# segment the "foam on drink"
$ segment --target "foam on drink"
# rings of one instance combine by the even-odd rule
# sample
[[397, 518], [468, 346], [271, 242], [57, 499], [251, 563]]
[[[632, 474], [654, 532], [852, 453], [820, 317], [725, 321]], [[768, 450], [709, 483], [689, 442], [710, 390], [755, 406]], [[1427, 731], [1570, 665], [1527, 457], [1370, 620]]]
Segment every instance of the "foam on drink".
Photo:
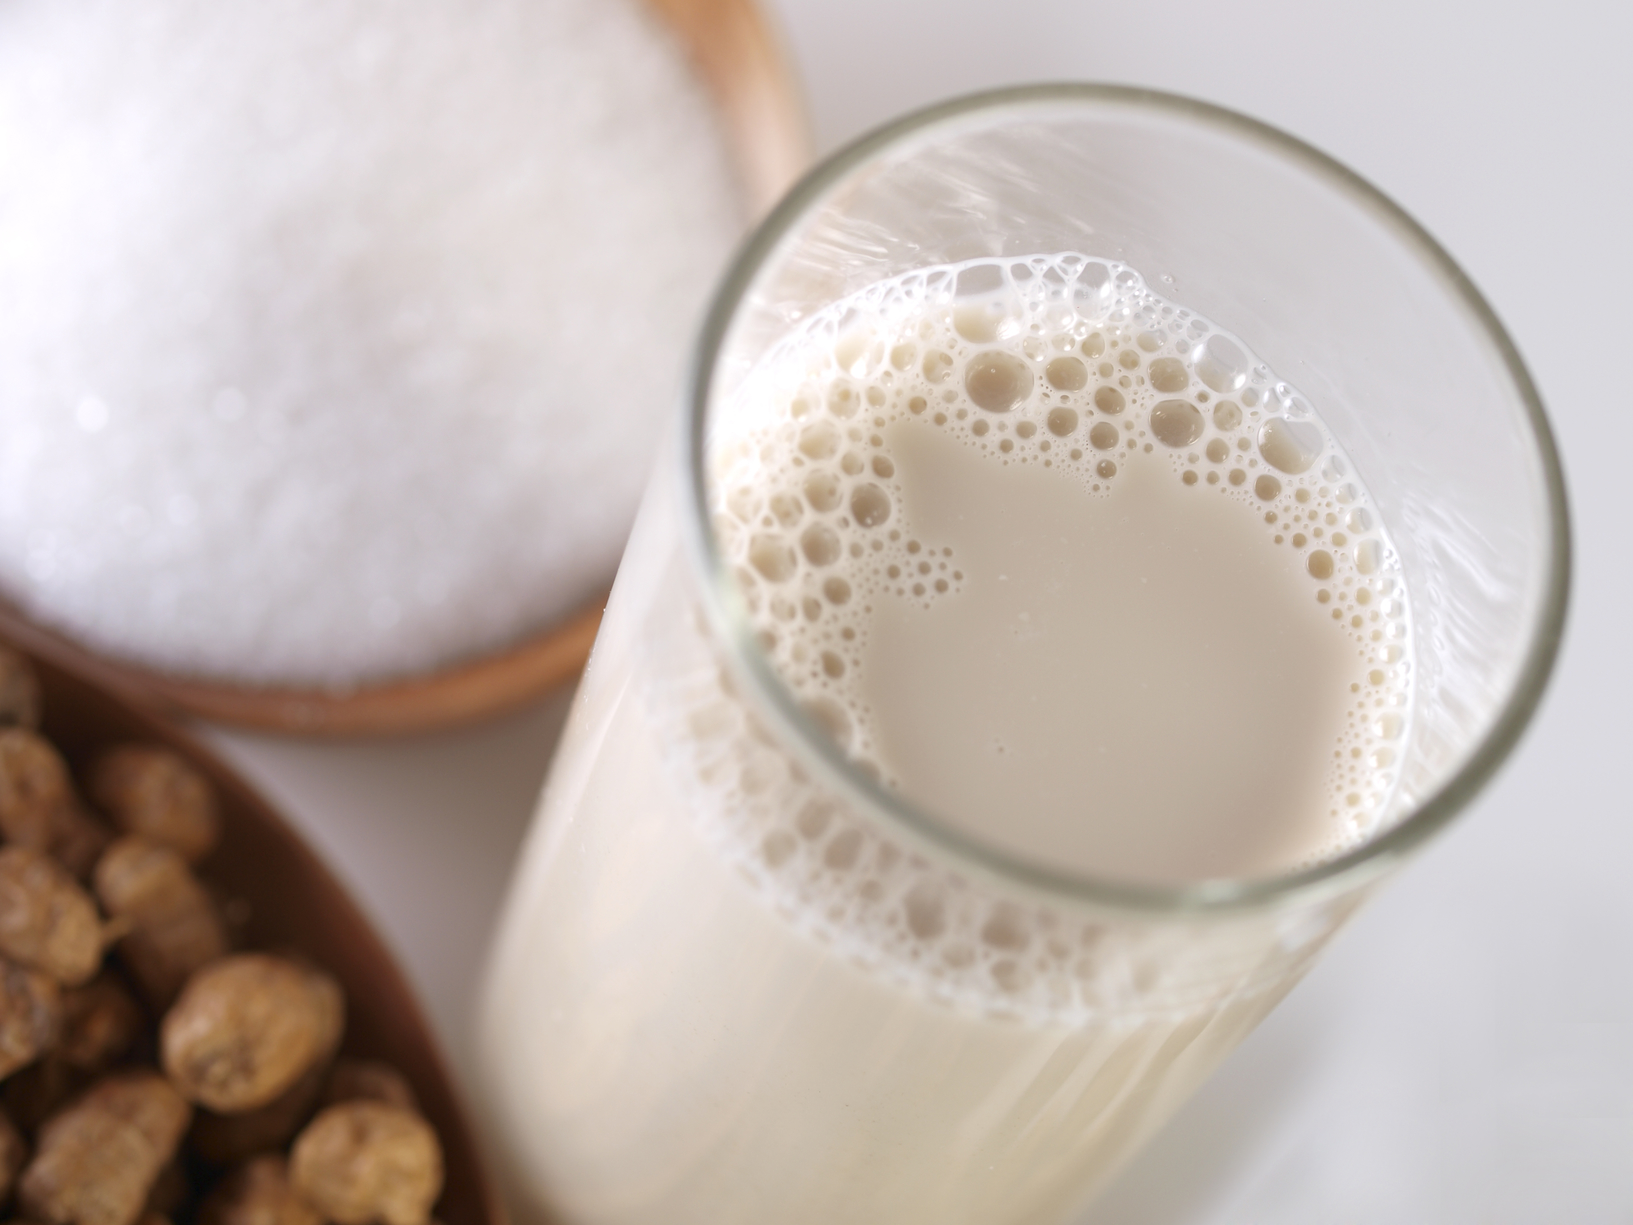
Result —
[[[1367, 494], [1310, 404], [1230, 334], [1152, 292], [1132, 268], [1071, 253], [931, 268], [873, 286], [810, 317], [760, 365], [726, 407], [711, 445], [714, 528], [761, 644], [790, 690], [859, 767], [958, 829], [1020, 858], [1092, 877], [1162, 882], [1271, 875], [1334, 857], [1370, 838], [1388, 819], [1399, 739], [1410, 711], [1410, 624], [1398, 561]], [[1025, 1013], [1095, 1011], [1093, 972], [1073, 973], [1075, 936], [1043, 931], [1038, 917], [980, 899], [961, 882], [837, 811], [798, 777], [768, 762], [708, 773], [711, 835], [797, 924], [935, 993]], [[751, 721], [727, 694], [714, 717], [675, 728], [680, 757], [721, 759], [734, 736], [753, 742]], [[1049, 586], [1066, 591], [1051, 614], [1035, 611]], [[710, 751], [695, 730], [732, 728]], [[1076, 572], [1052, 576], [1064, 557]]]

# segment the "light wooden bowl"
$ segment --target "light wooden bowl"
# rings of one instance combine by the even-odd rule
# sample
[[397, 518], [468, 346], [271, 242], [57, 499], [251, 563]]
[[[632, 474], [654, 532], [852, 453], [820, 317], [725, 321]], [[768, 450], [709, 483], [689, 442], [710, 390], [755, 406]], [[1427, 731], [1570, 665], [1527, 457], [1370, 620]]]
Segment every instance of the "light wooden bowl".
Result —
[[[254, 687], [172, 676], [95, 655], [68, 638], [34, 624], [17, 609], [0, 600], [0, 635], [71, 667], [131, 701], [257, 729], [319, 737], [385, 736], [452, 726], [494, 716], [518, 707], [576, 675], [589, 654], [605, 598], [597, 598], [582, 610], [507, 649], [418, 676], [350, 689]], [[755, 216], [768, 210], [805, 167], [811, 150], [800, 94], [775, 33], [754, 0], [646, 0], [680, 38], [715, 99], [746, 198]]]
[[288, 948], [304, 954], [340, 979], [347, 997], [346, 1053], [391, 1062], [409, 1079], [424, 1115], [437, 1132], [445, 1154], [445, 1188], [436, 1215], [446, 1225], [505, 1225], [505, 1212], [480, 1159], [478, 1146], [435, 1042], [412, 993], [392, 957], [344, 889], [295, 832], [231, 770], [207, 750], [154, 715], [129, 704], [75, 672], [34, 655], [43, 695], [43, 730], [77, 771], [102, 747], [129, 741], [161, 744], [184, 756], [210, 780], [218, 794], [223, 824], [223, 842], [202, 865], [201, 874], [231, 897], [248, 902], [247, 945], [259, 948]]

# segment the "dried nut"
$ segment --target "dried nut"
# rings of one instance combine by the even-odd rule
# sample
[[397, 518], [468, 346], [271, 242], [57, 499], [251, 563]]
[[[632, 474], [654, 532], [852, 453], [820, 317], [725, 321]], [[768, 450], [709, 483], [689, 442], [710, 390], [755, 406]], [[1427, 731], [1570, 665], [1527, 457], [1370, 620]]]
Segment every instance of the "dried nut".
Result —
[[224, 958], [195, 974], [161, 1024], [162, 1063], [167, 1073], [189, 1099], [219, 1113], [233, 1113], [267, 1105], [331, 1055], [338, 1045], [344, 1021], [344, 1000], [339, 986], [329, 976], [304, 965], [268, 954], [247, 953]]
[[91, 769], [87, 792], [121, 832], [140, 835], [174, 850], [192, 865], [206, 857], [220, 839], [220, 820], [210, 784], [196, 769], [174, 753], [159, 747], [126, 745], [103, 754]]
[[326, 1106], [353, 1100], [376, 1101], [418, 1113], [418, 1105], [412, 1089], [403, 1075], [391, 1065], [381, 1061], [342, 1057], [336, 1061], [329, 1074], [322, 1100]]
[[328, 1107], [298, 1136], [291, 1151], [290, 1176], [297, 1189], [327, 1220], [340, 1225], [426, 1225], [432, 1206], [441, 1190], [443, 1175], [442, 1153], [433, 1130], [417, 1114], [378, 1102], [354, 1101]]
[[55, 1043], [60, 1027], [60, 998], [58, 984], [47, 976], [0, 958], [0, 1079], [35, 1060]]
[[199, 1225], [322, 1225], [323, 1219], [299, 1194], [291, 1184], [285, 1159], [282, 1155], [264, 1155], [248, 1162], [221, 1182], [202, 1205], [198, 1218]]
[[40, 698], [38, 682], [28, 662], [20, 655], [6, 647], [0, 645], [0, 726], [38, 727], [40, 713]]
[[55, 749], [41, 737], [23, 727], [0, 728], [0, 835], [9, 842], [43, 851], [49, 849], [59, 812], [72, 804], [72, 789], [67, 769]]
[[103, 957], [101, 923], [92, 899], [68, 873], [43, 853], [20, 846], [0, 847], [0, 954], [19, 964], [39, 970], [67, 985], [83, 984], [95, 974]]
[[138, 1225], [150, 1225], [154, 1221], [165, 1222], [185, 1206], [191, 1197], [191, 1185], [182, 1157], [179, 1155], [166, 1164], [157, 1177], [145, 1203], [143, 1215]]
[[107, 971], [85, 985], [62, 992], [61, 1033], [52, 1057], [73, 1068], [94, 1072], [104, 1071], [130, 1050], [141, 1036], [145, 1021], [143, 1010], [118, 978]]
[[[171, 1225], [177, 1216], [196, 1225], [428, 1225], [445, 1176], [442, 1149], [403, 1075], [386, 1062], [336, 1057], [344, 1029], [346, 1001], [335, 979], [297, 959], [262, 953], [231, 954], [225, 913], [248, 903], [216, 900], [190, 867], [210, 854], [222, 835], [216, 800], [208, 779], [181, 757], [157, 746], [121, 745], [101, 754], [85, 776], [89, 795], [108, 822], [81, 801], [58, 750], [33, 731], [40, 717], [40, 686], [25, 658], [0, 645], [0, 1110], [0, 1206], [10, 1201], [11, 1225]], [[101, 965], [110, 940], [124, 968]], [[200, 1192], [223, 1170], [231, 1170], [200, 1204]]]
[[[0, 836], [15, 844], [49, 853], [78, 878], [84, 878], [110, 836], [103, 825], [80, 808], [67, 769], [57, 751], [45, 740], [23, 726], [8, 726], [4, 711], [5, 695], [0, 691]], [[0, 655], [0, 690], [5, 684], [4, 661]]]
[[256, 1109], [224, 1114], [201, 1108], [196, 1111], [188, 1142], [191, 1149], [210, 1164], [219, 1167], [234, 1166], [260, 1153], [284, 1149], [292, 1138], [311, 1117], [319, 1101], [328, 1069], [321, 1063], [316, 1065], [273, 1101]]
[[27, 1135], [35, 1134], [43, 1122], [89, 1085], [92, 1075], [73, 1068], [57, 1058], [54, 1049], [32, 1064], [7, 1077], [0, 1092], [6, 1113]]
[[102, 1080], [42, 1127], [35, 1156], [22, 1175], [18, 1199], [24, 1214], [34, 1219], [66, 1225], [133, 1225], [142, 1214], [159, 1175], [171, 1160], [190, 1117], [190, 1107], [159, 1074], [141, 1070]]
[[27, 1158], [27, 1144], [21, 1132], [7, 1115], [0, 1113], [0, 1201], [8, 1200]]
[[49, 854], [77, 880], [87, 881], [100, 857], [115, 837], [112, 830], [77, 802], [72, 802], [56, 811], [50, 835]]
[[137, 836], [125, 836], [110, 845], [93, 873], [93, 889], [108, 916], [129, 923], [129, 931], [119, 942], [119, 953], [152, 1005], [161, 1008], [168, 1005], [192, 972], [225, 955], [228, 949], [226, 932], [212, 899], [177, 852]]

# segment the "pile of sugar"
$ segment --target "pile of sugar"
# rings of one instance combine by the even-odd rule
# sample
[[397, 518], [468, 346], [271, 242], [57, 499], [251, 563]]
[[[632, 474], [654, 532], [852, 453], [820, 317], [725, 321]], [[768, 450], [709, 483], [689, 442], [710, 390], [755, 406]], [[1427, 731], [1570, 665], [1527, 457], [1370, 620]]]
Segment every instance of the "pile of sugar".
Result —
[[611, 578], [696, 319], [745, 218], [714, 115], [682, 52], [638, 0], [260, 0], [8, 0], [0, 9], [0, 595], [94, 649], [169, 672], [244, 682], [341, 686], [423, 671], [510, 644], [582, 605]]

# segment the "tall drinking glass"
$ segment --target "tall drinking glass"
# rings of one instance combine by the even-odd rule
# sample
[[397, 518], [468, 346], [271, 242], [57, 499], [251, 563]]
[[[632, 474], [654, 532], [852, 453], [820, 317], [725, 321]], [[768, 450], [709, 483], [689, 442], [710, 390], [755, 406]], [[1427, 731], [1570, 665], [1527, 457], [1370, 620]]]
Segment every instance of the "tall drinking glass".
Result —
[[[1061, 1221], [1083, 1203], [1293, 985], [1345, 920], [1402, 862], [1467, 804], [1511, 749], [1535, 707], [1558, 646], [1567, 587], [1568, 535], [1559, 464], [1535, 390], [1497, 319], [1443, 250], [1383, 196], [1327, 157], [1261, 124], [1193, 101], [1130, 89], [1059, 84], [965, 98], [912, 116], [854, 143], [805, 178], [747, 245], [721, 287], [698, 344], [683, 425], [652, 480], [504, 914], [481, 1008], [486, 1101], [523, 1201], [571, 1225], [979, 1225]], [[779, 345], [827, 307], [916, 270], [985, 261], [1010, 279], [1034, 275], [1005, 261], [1077, 252], [1064, 266], [1091, 288], [1121, 267], [1238, 340], [1184, 357], [1195, 386], [1242, 387], [1242, 347], [1298, 389], [1285, 411], [1317, 413], [1384, 523], [1400, 587], [1370, 586], [1354, 625], [1392, 600], [1411, 609], [1412, 669], [1392, 705], [1368, 715], [1395, 765], [1373, 832], [1343, 852], [1276, 873], [1170, 882], [1052, 862], [916, 803], [842, 748], [843, 739], [779, 679], [719, 533], [713, 481], [721, 439]], [[956, 308], [962, 285], [944, 277], [942, 305]], [[1337, 465], [1318, 478], [1350, 489]]]

